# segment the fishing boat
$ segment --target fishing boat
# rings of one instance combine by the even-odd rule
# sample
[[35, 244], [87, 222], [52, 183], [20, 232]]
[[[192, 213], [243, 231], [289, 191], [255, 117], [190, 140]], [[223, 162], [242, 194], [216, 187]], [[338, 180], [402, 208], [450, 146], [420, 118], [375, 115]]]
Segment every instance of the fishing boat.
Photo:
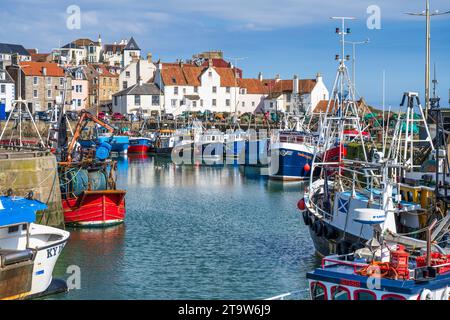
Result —
[[53, 279], [53, 269], [60, 255], [70, 236], [69, 232], [52, 227], [36, 224], [36, 211], [47, 210], [47, 205], [38, 201], [20, 197], [10, 196], [0, 196], [0, 299], [27, 299], [36, 298], [67, 291], [67, 284], [61, 280]]
[[305, 115], [301, 117], [295, 116], [291, 117], [294, 123], [294, 128], [289, 128], [289, 117], [286, 115], [285, 124], [285, 129], [276, 133], [272, 138], [270, 145], [270, 154], [269, 179], [288, 181], [301, 181], [309, 178], [313, 158], [316, 151], [315, 149], [317, 134], [310, 132], [309, 128], [304, 123]]
[[[349, 79], [344, 57], [339, 62], [338, 72], [333, 90], [333, 99], [329, 101], [317, 144], [316, 150], [326, 150], [337, 142], [344, 146], [350, 142], [359, 145], [362, 151], [362, 157], [351, 158], [341, 154], [336, 161], [323, 161], [316, 154], [312, 164], [312, 172], [319, 172], [317, 178], [311, 175], [308, 189], [298, 203], [304, 222], [309, 228], [310, 234], [317, 252], [323, 256], [335, 254], [342, 255], [349, 254], [363, 247], [365, 243], [373, 237], [373, 231], [371, 227], [353, 218], [362, 209], [368, 209], [383, 213], [386, 217], [378, 231], [384, 238], [409, 247], [422, 248], [426, 246], [424, 231], [434, 217], [439, 217], [439, 223], [432, 235], [432, 240], [442, 246], [446, 246], [446, 236], [450, 223], [450, 217], [446, 203], [449, 199], [438, 197], [442, 193], [440, 185], [446, 190], [445, 184], [438, 182], [431, 188], [420, 181], [431, 180], [426, 172], [420, 172], [422, 167], [415, 159], [414, 154], [425, 149], [435, 150], [417, 93], [405, 91], [399, 111], [406, 107], [404, 119], [400, 119], [391, 137], [389, 150], [385, 138], [381, 151], [374, 148], [370, 151], [370, 161], [367, 146], [368, 135], [364, 135], [360, 121], [363, 117], [356, 103], [354, 86]], [[412, 124], [420, 122], [426, 135], [422, 140], [414, 132]], [[436, 168], [443, 164], [439, 161], [435, 161]], [[436, 169], [436, 176], [443, 178], [439, 173], [440, 169]], [[349, 129], [356, 134], [349, 136]], [[439, 149], [438, 155], [446, 150]], [[420, 148], [415, 150], [417, 144]]]
[[62, 136], [66, 133], [62, 125], [60, 132], [60, 137], [63, 142], [61, 148], [62, 152], [58, 166], [63, 209], [66, 225], [73, 227], [89, 227], [94, 228], [107, 227], [123, 223], [126, 215], [125, 200], [126, 191], [116, 189], [116, 169], [117, 163], [109, 158], [113, 146], [105, 142], [93, 149], [81, 149], [77, 150], [76, 145], [81, 132], [88, 122], [93, 121], [113, 133], [114, 129], [87, 112], [83, 110], [71, 141], [68, 145]]
[[131, 154], [145, 154], [150, 152], [153, 148], [154, 143], [152, 139], [144, 137], [130, 137], [129, 142], [128, 153]]
[[374, 237], [361, 248], [352, 253], [341, 255], [331, 255], [324, 258], [320, 267], [311, 272], [307, 273], [311, 298], [313, 300], [450, 300], [450, 250], [446, 250], [437, 245], [432, 243], [432, 230], [437, 224], [437, 219], [425, 229], [428, 235], [425, 248], [412, 246], [406, 247], [395, 240], [387, 240], [379, 230], [389, 217], [384, 210], [367, 208], [361, 208], [356, 211], [352, 219], [372, 228]]
[[387, 259], [382, 260], [356, 254], [340, 256], [335, 255], [324, 258], [320, 267], [311, 272], [307, 273], [311, 300], [439, 300], [448, 301], [450, 297], [450, 255], [436, 252], [429, 253], [430, 261], [427, 265], [427, 254], [416, 256], [412, 255], [402, 246], [392, 246], [388, 248], [390, 252]]
[[165, 129], [161, 129], [161, 130], [156, 131], [154, 152], [158, 155], [171, 155], [174, 148], [181, 139], [182, 139], [180, 135], [177, 135], [175, 130]]
[[244, 150], [248, 136], [245, 131], [239, 129], [233, 132], [226, 133], [224, 137], [224, 155], [227, 159], [230, 158], [238, 158], [244, 156]]

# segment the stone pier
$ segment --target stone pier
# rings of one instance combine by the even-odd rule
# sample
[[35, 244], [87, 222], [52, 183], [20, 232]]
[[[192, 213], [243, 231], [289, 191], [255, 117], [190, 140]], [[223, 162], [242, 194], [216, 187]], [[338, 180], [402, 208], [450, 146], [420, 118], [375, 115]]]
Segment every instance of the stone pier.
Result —
[[19, 151], [0, 149], [0, 194], [5, 196], [9, 189], [13, 189], [13, 194], [17, 196], [25, 196], [32, 190], [34, 198], [48, 205], [49, 209], [43, 212], [39, 212], [37, 216], [37, 223], [62, 228], [64, 227], [64, 218], [62, 206], [57, 167], [57, 162], [55, 156], [49, 152], [45, 151]]

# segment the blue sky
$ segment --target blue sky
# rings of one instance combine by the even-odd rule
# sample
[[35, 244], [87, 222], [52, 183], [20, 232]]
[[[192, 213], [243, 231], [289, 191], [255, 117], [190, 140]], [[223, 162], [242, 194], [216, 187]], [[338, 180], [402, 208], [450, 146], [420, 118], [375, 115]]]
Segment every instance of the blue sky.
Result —
[[[170, 61], [180, 58], [186, 59], [201, 51], [222, 49], [227, 57], [245, 57], [238, 65], [244, 69], [244, 77], [256, 77], [260, 70], [266, 78], [279, 74], [286, 80], [296, 74], [303, 78], [313, 78], [317, 72], [321, 72], [330, 90], [335, 74], [336, 66], [334, 55], [339, 52], [339, 40], [333, 31], [339, 22], [329, 20], [330, 16], [353, 16], [358, 19], [351, 22], [352, 34], [348, 40], [358, 41], [370, 38], [370, 44], [357, 47], [357, 80], [358, 92], [371, 104], [380, 106], [382, 99], [382, 71], [386, 69], [386, 104], [398, 105], [404, 91], [424, 91], [424, 39], [425, 25], [424, 18], [406, 16], [404, 12], [418, 12], [424, 9], [425, 0], [340, 0], [142, 0], [91, 0], [49, 1], [21, 0], [11, 1], [2, 0], [0, 18], [3, 23], [0, 29], [0, 42], [20, 43], [29, 48], [37, 48], [43, 53], [80, 37], [88, 37], [95, 40], [100, 33], [105, 44], [134, 36], [145, 56], [150, 51], [155, 58]], [[432, 61], [438, 65], [439, 92], [444, 106], [448, 105], [448, 91], [450, 84], [450, 15], [433, 18], [432, 27]], [[81, 8], [81, 30], [70, 30], [66, 28], [67, 7], [75, 4]], [[381, 10], [381, 30], [370, 30], [365, 26], [368, 15], [366, 11], [369, 5], [378, 5]], [[443, 11], [450, 10], [450, 2], [446, 0], [431, 0], [431, 8]]]

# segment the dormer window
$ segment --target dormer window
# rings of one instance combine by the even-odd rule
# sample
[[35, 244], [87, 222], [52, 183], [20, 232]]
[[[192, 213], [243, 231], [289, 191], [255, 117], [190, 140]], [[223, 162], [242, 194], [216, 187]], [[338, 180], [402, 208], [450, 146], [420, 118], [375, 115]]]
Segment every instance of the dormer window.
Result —
[[173, 77], [172, 79], [172, 83], [175, 84], [177, 83], [176, 78]]

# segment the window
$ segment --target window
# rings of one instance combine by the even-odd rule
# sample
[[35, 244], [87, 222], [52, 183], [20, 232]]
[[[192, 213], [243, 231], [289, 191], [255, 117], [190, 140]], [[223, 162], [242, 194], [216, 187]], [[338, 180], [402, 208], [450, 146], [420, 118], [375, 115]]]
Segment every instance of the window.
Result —
[[171, 105], [172, 107], [176, 107], [177, 105], [177, 100], [176, 99], [172, 99], [171, 101]]
[[116, 95], [114, 98], [114, 105], [117, 106], [118, 104], [118, 98]]
[[230, 105], [230, 99], [226, 99], [226, 106], [229, 107]]
[[350, 296], [350, 292], [347, 288], [340, 286], [335, 286], [331, 288], [331, 294], [332, 300], [351, 300]]
[[38, 91], [37, 90], [33, 90], [33, 98], [38, 98]]
[[394, 294], [387, 294], [382, 297], [382, 300], [407, 300], [402, 296]]
[[212, 106], [216, 106], [217, 104], [217, 103], [216, 99], [213, 99], [212, 102]]
[[311, 282], [311, 294], [312, 300], [327, 300], [327, 294], [326, 287], [321, 283], [317, 282], [313, 282], [312, 284]]
[[183, 94], [186, 94], [186, 88], [183, 88]]
[[231, 92], [231, 88], [230, 87], [226, 87], [226, 93], [230, 93]]
[[106, 78], [103, 78], [103, 85], [106, 86]]
[[47, 90], [47, 98], [51, 98], [52, 97], [52, 93], [51, 90]]
[[211, 77], [212, 77], [213, 73], [212, 75], [212, 71], [209, 71], [208, 76]]
[[197, 107], [197, 101], [193, 101], [192, 104], [193, 102], [193, 106], [194, 108]]
[[6, 85], [2, 84], [0, 88], [0, 91], [3, 95], [6, 91]]
[[356, 290], [354, 293], [354, 300], [376, 300], [377, 298], [375, 293], [371, 291], [365, 290]]
[[272, 102], [270, 102], [270, 108], [273, 109], [274, 105], [274, 103]]
[[255, 103], [256, 102], [252, 101], [252, 107], [255, 107]]
[[174, 94], [177, 95], [178, 95], [179, 91], [179, 88], [178, 87], [174, 87]]
[[203, 107], [204, 103], [203, 104], [203, 99], [201, 99], [200, 102], [200, 106]]
[[83, 100], [79, 99], [77, 101], [77, 106], [80, 107], [81, 107], [82, 101]]
[[196, 85], [194, 88], [194, 93], [198, 93], [198, 88]]
[[47, 85], [51, 85], [52, 79], [49, 77], [46, 78]]
[[64, 84], [64, 78], [60, 78], [60, 82], [59, 80], [61, 86], [65, 85]]
[[47, 107], [48, 105], [48, 110], [52, 109], [52, 103], [48, 103], [48, 104]]
[[158, 106], [160, 103], [160, 97], [156, 95], [152, 96], [152, 105], [154, 106]]
[[33, 83], [34, 85], [38, 85], [38, 77], [34, 77], [33, 79]]
[[287, 102], [291, 102], [291, 94], [287, 94], [287, 99], [286, 97]]
[[245, 102], [243, 101], [242, 103], [242, 107], [245, 107]]
[[141, 96], [139, 95], [135, 95], [135, 104], [136, 106], [140, 106], [141, 102]]
[[127, 81], [123, 81], [123, 88], [126, 89], [128, 88], [128, 82]]
[[213, 93], [217, 93], [217, 88], [218, 87], [214, 86], [213, 85], [212, 90]]
[[128, 71], [126, 71], [126, 77], [129, 78], [130, 76], [130, 72]]

